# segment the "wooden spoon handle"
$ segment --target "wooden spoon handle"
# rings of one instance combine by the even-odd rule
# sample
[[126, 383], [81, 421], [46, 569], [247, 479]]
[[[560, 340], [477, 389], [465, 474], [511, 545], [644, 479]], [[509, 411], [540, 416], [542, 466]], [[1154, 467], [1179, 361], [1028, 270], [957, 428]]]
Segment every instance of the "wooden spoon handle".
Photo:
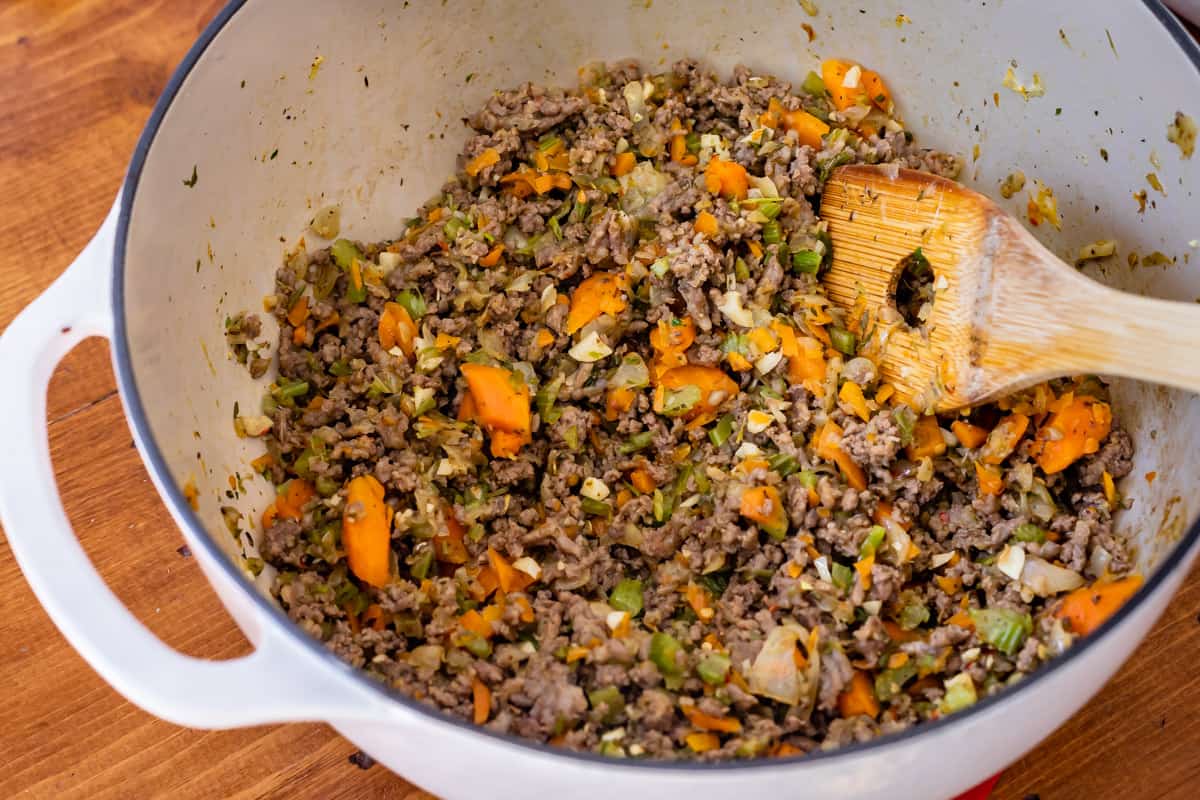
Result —
[[1153, 299], [1118, 291], [1091, 280], [1053, 255], [1022, 229], [1023, 236], [1010, 240], [1020, 252], [1007, 254], [1008, 258], [1022, 257], [1024, 263], [997, 260], [993, 293], [990, 302], [993, 319], [982, 327], [991, 333], [987, 351], [991, 376], [1021, 375], [1023, 384], [1069, 374], [1096, 374], [1125, 377], [1165, 384], [1200, 393], [1200, 304]]

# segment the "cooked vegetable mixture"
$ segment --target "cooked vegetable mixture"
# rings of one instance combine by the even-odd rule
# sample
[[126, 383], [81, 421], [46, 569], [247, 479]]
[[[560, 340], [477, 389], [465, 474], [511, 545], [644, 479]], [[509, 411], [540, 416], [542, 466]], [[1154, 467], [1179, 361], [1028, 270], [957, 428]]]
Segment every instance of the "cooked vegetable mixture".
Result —
[[[472, 117], [459, 173], [389, 242], [337, 240], [325, 249], [295, 251], [277, 273], [278, 372], [259, 415], [238, 418], [239, 432], [264, 437], [268, 452], [254, 463], [279, 489], [254, 538], [274, 591], [291, 618], [347, 661], [414, 698], [493, 730], [613, 756], [698, 760], [791, 755], [865, 739], [959, 710], [1025, 676], [1094, 628], [1139, 586], [1125, 542], [1113, 532], [1117, 480], [1131, 470], [1131, 439], [1116, 425], [1102, 384], [1092, 377], [1041, 385], [992, 405], [945, 416], [922, 415], [876, 376], [890, 313], [831, 307], [819, 282], [831, 245], [814, 208], [824, 180], [842, 163], [893, 163], [955, 177], [959, 159], [915, 147], [879, 74], [852, 62], [828, 61], [798, 87], [739, 67], [725, 84], [691, 60], [654, 74], [631, 62], [583, 68], [578, 89], [521, 88], [497, 93]], [[242, 314], [227, 326], [234, 352], [258, 375], [266, 369], [260, 319]], [[337, 209], [321, 209], [313, 233], [338, 236]], [[913, 289], [907, 301], [916, 316], [937, 291]]]

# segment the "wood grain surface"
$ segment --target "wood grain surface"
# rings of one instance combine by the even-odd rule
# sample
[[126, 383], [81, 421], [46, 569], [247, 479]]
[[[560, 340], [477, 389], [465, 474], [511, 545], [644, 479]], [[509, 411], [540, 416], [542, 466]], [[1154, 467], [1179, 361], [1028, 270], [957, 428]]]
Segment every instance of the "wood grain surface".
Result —
[[[139, 132], [173, 68], [220, 3], [152, 0], [0, 0], [0, 249], [0, 329], [62, 271], [98, 227], [117, 189]], [[216, 732], [186, 730], [156, 719], [125, 702], [90, 669], [57, 632], [22, 578], [4, 536], [0, 539], [0, 797], [45, 798], [239, 797], [362, 798], [429, 798], [379, 766], [362, 768], [350, 760], [357, 750], [325, 725], [291, 725]], [[147, 479], [124, 421], [104, 342], [90, 339], [68, 356], [54, 377], [49, 400], [50, 437], [62, 497], [83, 545], [115, 592], [162, 640], [188, 654], [222, 659], [244, 653], [249, 647], [216, 600]], [[1003, 800], [1027, 798], [1193, 798], [1200, 775], [1200, 574], [1197, 569], [1139, 652], [1091, 704], [1003, 776], [994, 796]]]

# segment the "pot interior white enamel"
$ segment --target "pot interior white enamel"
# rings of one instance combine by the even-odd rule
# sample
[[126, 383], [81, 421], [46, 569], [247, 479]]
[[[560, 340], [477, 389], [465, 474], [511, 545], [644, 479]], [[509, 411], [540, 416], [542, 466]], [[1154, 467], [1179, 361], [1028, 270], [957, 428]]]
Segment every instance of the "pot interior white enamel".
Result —
[[[168, 494], [196, 538], [206, 538], [235, 562], [246, 553], [227, 531], [220, 508], [231, 506], [256, 521], [271, 489], [248, 466], [262, 446], [233, 434], [234, 407], [256, 408], [264, 386], [226, 355], [222, 320], [240, 310], [259, 310], [285, 248], [293, 247], [318, 205], [341, 203], [343, 234], [366, 241], [394, 236], [408, 216], [452, 174], [463, 134], [461, 118], [497, 89], [527, 81], [572, 84], [581, 63], [634, 56], [655, 67], [691, 55], [726, 74], [737, 63], [798, 81], [825, 56], [856, 57], [884, 75], [919, 142], [966, 156], [966, 182], [991, 195], [1014, 168], [1053, 187], [1064, 222], [1061, 233], [1043, 225], [1037, 235], [1067, 259], [1095, 239], [1117, 239], [1120, 255], [1099, 267], [1099, 279], [1131, 291], [1173, 299], [1200, 298], [1200, 265], [1190, 265], [1200, 159], [1184, 160], [1165, 135], [1173, 114], [1200, 95], [1195, 50], [1155, 7], [1138, 3], [1089, 4], [1086, 16], [1073, 5], [1021, 0], [988, 4], [819, 1], [812, 17], [794, 0], [740, 4], [656, 1], [652, 3], [481, 2], [297, 4], [274, 0], [233, 3], [201, 40], [156, 112], [130, 174], [117, 250], [117, 363], [129, 408], [151, 462], [177, 486], [195, 484], [200, 510], [190, 515], [177, 488]], [[1039, 678], [975, 715], [992, 726], [977, 745], [994, 753], [949, 769], [937, 763], [960, 744], [931, 730], [884, 746], [781, 766], [685, 773], [604, 767], [606, 775], [636, 775], [625, 789], [657, 785], [703, 794], [760, 779], [763, 788], [803, 769], [815, 795], [836, 791], [870, 796], [887, 782], [857, 774], [872, 758], [921, 791], [951, 791], [1014, 758], [1069, 715], [1112, 671], [1161, 608], [1163, 596], [1121, 646], [1082, 648], [1071, 665], [1085, 693], [1058, 704], [1032, 697], [1054, 689]], [[1200, 399], [1159, 387], [1118, 381], [1114, 388], [1119, 416], [1137, 443], [1136, 467], [1120, 490], [1134, 501], [1118, 525], [1138, 542], [1139, 567], [1154, 577], [1200, 510], [1192, 484], [1200, 469]], [[491, 748], [568, 775], [602, 769], [589, 762], [516, 747], [427, 717], [428, 747], [451, 740], [485, 760]], [[440, 791], [462, 790], [440, 758], [413, 759], [382, 725], [341, 726], [378, 757]], [[1026, 100], [1001, 84], [1010, 64], [1025, 84], [1038, 72], [1046, 94]], [[1125, 259], [1157, 251], [1174, 259], [1171, 266], [1130, 268]], [[1151, 205], [1141, 214], [1131, 194], [1146, 189]], [[229, 476], [242, 475], [244, 489], [231, 499]], [[1018, 214], [1027, 200], [1021, 193], [1003, 204]], [[1175, 583], [1151, 579], [1150, 587], [1164, 596]], [[1154, 171], [1165, 191], [1149, 190], [1145, 176]], [[216, 550], [206, 544], [200, 556], [208, 564]], [[539, 787], [559, 780], [536, 773]], [[1029, 726], [1015, 741], [1013, 722]], [[964, 718], [961, 731], [980, 725]]]

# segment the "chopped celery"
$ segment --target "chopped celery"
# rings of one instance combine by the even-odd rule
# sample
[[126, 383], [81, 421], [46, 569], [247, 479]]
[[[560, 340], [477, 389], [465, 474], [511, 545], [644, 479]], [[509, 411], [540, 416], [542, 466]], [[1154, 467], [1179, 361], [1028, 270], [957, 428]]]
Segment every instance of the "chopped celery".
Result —
[[801, 89], [807, 94], [819, 97], [825, 94], [826, 88], [823, 80], [815, 71], [809, 71], [801, 84]]
[[708, 435], [712, 443], [715, 447], [719, 447], [731, 437], [733, 428], [733, 417], [729, 414], [725, 414], [719, 419], [716, 426], [708, 431]]
[[616, 610], [628, 612], [631, 616], [635, 616], [643, 610], [644, 596], [643, 584], [639, 579], [624, 578], [612, 590], [609, 597], [609, 604]]
[[886, 532], [885, 528], [879, 525], [874, 525], [868, 532], [867, 536], [860, 548], [860, 558], [867, 558], [875, 554], [878, 548], [885, 538]]
[[705, 683], [715, 686], [719, 686], [725, 683], [731, 667], [731, 660], [728, 655], [714, 652], [707, 655], [699, 661], [696, 667], [697, 674]]
[[346, 359], [340, 359], [331, 364], [328, 370], [330, 374], [336, 377], [345, 377], [351, 375], [353, 371]]
[[799, 470], [799, 464], [793, 456], [782, 453], [774, 453], [767, 458], [770, 469], [785, 478]]
[[875, 680], [875, 692], [878, 699], [882, 702], [887, 702], [898, 696], [907, 682], [917, 675], [918, 669], [914, 660], [911, 658], [899, 667], [886, 669], [879, 673]]
[[476, 657], [481, 659], [489, 657], [493, 649], [487, 639], [472, 632], [468, 632], [464, 637], [462, 641], [463, 647]]
[[900, 405], [893, 411], [892, 416], [898, 427], [900, 432], [900, 442], [902, 446], [906, 446], [912, 442], [917, 419], [914, 411], [906, 405]]
[[427, 305], [420, 290], [409, 290], [405, 289], [396, 296], [396, 302], [404, 308], [414, 320], [418, 319], [424, 315], [427, 311]]
[[832, 584], [844, 592], [848, 592], [852, 588], [854, 579], [854, 572], [852, 568], [835, 561], [831, 567]]
[[412, 556], [408, 559], [411, 575], [418, 580], [422, 580], [427, 577], [432, 566], [434, 553], [432, 548], [424, 546], [417, 549]]
[[1030, 615], [1005, 608], [989, 608], [985, 609], [970, 609], [969, 614], [981, 639], [1004, 654], [1011, 656], [1019, 651], [1027, 635], [1032, 632], [1033, 626]]
[[581, 507], [584, 512], [589, 515], [602, 517], [606, 519], [611, 518], [612, 514], [612, 507], [607, 503], [603, 501], [588, 497], [581, 497]]
[[1019, 541], [1024, 542], [1045, 543], [1047, 536], [1046, 531], [1037, 525], [1030, 523], [1023, 523], [1014, 530], [1013, 537]]
[[560, 375], [549, 382], [542, 385], [535, 394], [535, 401], [539, 416], [544, 423], [552, 424], [562, 417], [562, 410], [555, 406], [558, 394], [564, 382], [564, 377]]
[[661, 632], [655, 632], [651, 638], [649, 652], [650, 659], [664, 676], [673, 677], [682, 676], [683, 668], [678, 662], [678, 657], [682, 649], [677, 639], [669, 634]]
[[694, 409], [701, 400], [701, 392], [700, 387], [688, 384], [677, 389], [666, 389], [661, 414], [670, 417], [680, 416]]
[[653, 438], [653, 432], [649, 431], [644, 431], [630, 436], [625, 442], [618, 446], [618, 450], [621, 454], [628, 455], [641, 450], [651, 445]]
[[818, 476], [816, 472], [809, 469], [803, 469], [798, 475], [799, 482], [807, 489], [815, 489], [818, 482]]
[[625, 708], [625, 700], [620, 690], [615, 686], [609, 686], [593, 690], [587, 694], [592, 709], [599, 713], [602, 722], [606, 724], [613, 724], [619, 719]]
[[930, 613], [927, 607], [923, 604], [915, 600], [904, 606], [901, 611], [899, 617], [899, 623], [902, 629], [907, 630], [914, 630], [929, 620]]
[[782, 240], [782, 232], [779, 222], [775, 220], [771, 220], [762, 226], [762, 234], [763, 242], [768, 245], [779, 244]]
[[849, 331], [838, 327], [831, 327], [828, 332], [834, 348], [846, 355], [854, 356], [856, 352], [857, 344], [855, 335]]
[[939, 707], [943, 713], [954, 713], [972, 705], [978, 700], [974, 684], [968, 673], [963, 672], [945, 681], [945, 693]]
[[793, 268], [802, 273], [813, 274], [818, 274], [822, 261], [822, 256], [814, 250], [805, 249], [792, 252], [792, 264]]
[[685, 144], [687, 152], [694, 155], [699, 153], [701, 147], [699, 134], [695, 132], [689, 132], [685, 137]]
[[544, 152], [554, 148], [557, 145], [562, 144], [562, 139], [558, 135], [552, 134], [547, 134], [539, 139], [538, 146], [539, 151]]
[[353, 243], [348, 240], [344, 239], [337, 239], [330, 248], [330, 256], [338, 266], [345, 270], [349, 270], [354, 260], [363, 261], [363, 255]]

